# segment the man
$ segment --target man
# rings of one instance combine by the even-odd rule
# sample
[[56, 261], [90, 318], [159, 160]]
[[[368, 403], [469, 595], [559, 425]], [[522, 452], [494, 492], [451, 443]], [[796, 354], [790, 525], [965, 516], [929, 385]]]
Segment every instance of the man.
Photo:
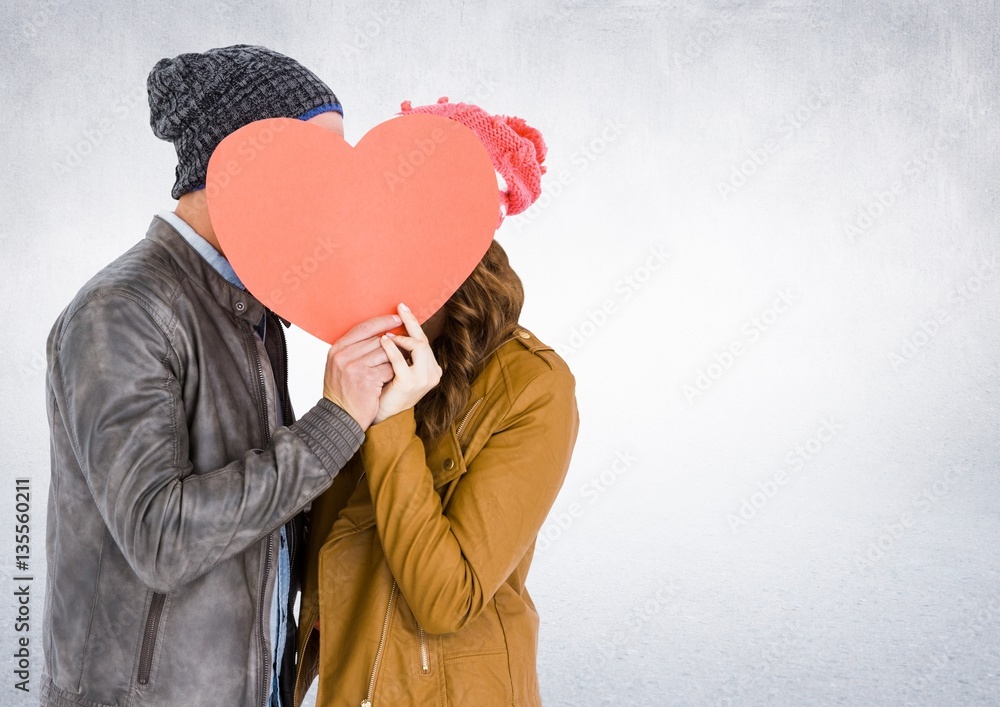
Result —
[[343, 134], [342, 109], [334, 93], [312, 73], [288, 57], [260, 46], [236, 45], [158, 61], [147, 79], [153, 134], [174, 144], [178, 159], [172, 195], [178, 202], [176, 211], [156, 214], [143, 239], [89, 280], [55, 321], [47, 341], [47, 407], [51, 438], [51, 471], [46, 544], [48, 575], [44, 612], [41, 705], [65, 707], [137, 706], [290, 707], [295, 635], [296, 551], [304, 542], [303, 510], [326, 489], [361, 444], [377, 410], [380, 389], [394, 374], [377, 336], [401, 322], [396, 314], [377, 317], [358, 325], [328, 350], [322, 398], [297, 421], [288, 398], [284, 322], [244, 288], [219, 247], [206, 207], [204, 184], [209, 156], [224, 136], [252, 121], [272, 117], [301, 118]]

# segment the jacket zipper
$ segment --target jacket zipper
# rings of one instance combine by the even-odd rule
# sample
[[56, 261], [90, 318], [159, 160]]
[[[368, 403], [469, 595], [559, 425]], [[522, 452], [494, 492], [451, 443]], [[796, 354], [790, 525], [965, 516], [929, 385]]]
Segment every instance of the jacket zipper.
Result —
[[479, 404], [485, 398], [481, 397], [475, 401], [473, 405], [467, 412], [456, 431], [456, 437], [460, 439], [461, 432], [469, 418]]
[[158, 631], [159, 620], [165, 600], [165, 594], [159, 593], [153, 593], [145, 627], [138, 672], [138, 684], [147, 685], [149, 681], [153, 651]]
[[[266, 559], [259, 597], [260, 640], [263, 660], [260, 707], [266, 707], [269, 692], [268, 688], [270, 677], [270, 655], [268, 651], [268, 639], [265, 627], [265, 610], [264, 606], [267, 580], [271, 569], [271, 555], [273, 547], [273, 533], [268, 535]], [[254, 333], [251, 329], [251, 325], [244, 320], [240, 320], [244, 323], [244, 335], [248, 340], [257, 368], [260, 394], [258, 409], [260, 416], [263, 443], [265, 447], [270, 438], [269, 426], [266, 405], [266, 387], [263, 370]]]
[[267, 543], [267, 552], [264, 573], [260, 593], [260, 598], [259, 602], [260, 606], [259, 616], [260, 622], [260, 636], [263, 656], [265, 657], [262, 685], [262, 693], [261, 706], [266, 707], [269, 692], [268, 688], [270, 679], [269, 671], [270, 667], [270, 655], [267, 644], [267, 636], [264, 626], [265, 622], [264, 609], [265, 594], [267, 578], [269, 574], [271, 563], [271, 555], [273, 542], [270, 534]]
[[421, 666], [421, 674], [428, 675], [430, 671], [429, 660], [429, 656], [426, 641], [426, 633], [414, 615], [414, 623], [417, 629], [420, 652]]
[[251, 325], [243, 320], [244, 326], [244, 336], [253, 355], [256, 365], [258, 376], [260, 395], [258, 406], [259, 417], [261, 424], [261, 430], [264, 446], [268, 443], [270, 436], [267, 414], [266, 403], [266, 387], [263, 369], [256, 343], [257, 341], [255, 333], [251, 329]]
[[387, 635], [389, 623], [392, 614], [392, 610], [397, 590], [397, 584], [394, 579], [392, 586], [383, 624], [381, 635], [373, 665], [366, 698], [361, 703], [361, 707], [372, 707], [372, 699], [377, 672]]

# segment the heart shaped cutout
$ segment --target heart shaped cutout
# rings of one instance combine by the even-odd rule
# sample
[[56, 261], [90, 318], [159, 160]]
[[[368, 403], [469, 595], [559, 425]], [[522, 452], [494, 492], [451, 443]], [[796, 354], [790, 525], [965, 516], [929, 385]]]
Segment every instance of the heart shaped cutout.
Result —
[[395, 313], [398, 302], [405, 302], [423, 324], [458, 288], [480, 261], [493, 239], [499, 213], [498, 187], [491, 158], [477, 136], [467, 126], [440, 116], [418, 114], [395, 117], [374, 127], [353, 147], [334, 131], [292, 117], [252, 121], [224, 138], [210, 156], [205, 191], [211, 220], [223, 253], [247, 289], [268, 308], [322, 340], [332, 344], [357, 323], [377, 315]]

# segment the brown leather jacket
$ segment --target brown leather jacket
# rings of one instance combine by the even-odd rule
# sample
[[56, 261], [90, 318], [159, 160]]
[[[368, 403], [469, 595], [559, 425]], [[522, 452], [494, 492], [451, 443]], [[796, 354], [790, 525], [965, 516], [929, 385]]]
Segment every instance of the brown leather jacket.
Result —
[[[295, 695], [295, 706], [299, 706], [314, 677], [320, 676], [317, 707], [373, 705], [379, 707], [450, 705], [541, 705], [536, 667], [538, 615], [524, 584], [537, 536], [566, 475], [579, 426], [574, 377], [562, 357], [522, 327], [497, 349], [473, 384], [467, 407], [441, 439], [427, 451], [416, 433], [413, 407], [368, 428], [363, 446], [314, 505], [305, 563]], [[313, 628], [318, 615], [320, 631]]]

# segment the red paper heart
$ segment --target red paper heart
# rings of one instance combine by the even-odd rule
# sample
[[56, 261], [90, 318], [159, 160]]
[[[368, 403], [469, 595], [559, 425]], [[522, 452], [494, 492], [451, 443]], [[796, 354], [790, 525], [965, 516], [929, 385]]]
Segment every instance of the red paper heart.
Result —
[[358, 322], [380, 314], [395, 313], [398, 302], [406, 303], [422, 324], [456, 291], [482, 258], [492, 241], [499, 214], [498, 188], [491, 159], [476, 135], [467, 126], [440, 116], [418, 114], [396, 117], [371, 129], [354, 148], [332, 130], [297, 119], [278, 118], [255, 121], [226, 136], [209, 160], [206, 188], [210, 219], [224, 254], [247, 289], [273, 311], [326, 342], [333, 343]]

